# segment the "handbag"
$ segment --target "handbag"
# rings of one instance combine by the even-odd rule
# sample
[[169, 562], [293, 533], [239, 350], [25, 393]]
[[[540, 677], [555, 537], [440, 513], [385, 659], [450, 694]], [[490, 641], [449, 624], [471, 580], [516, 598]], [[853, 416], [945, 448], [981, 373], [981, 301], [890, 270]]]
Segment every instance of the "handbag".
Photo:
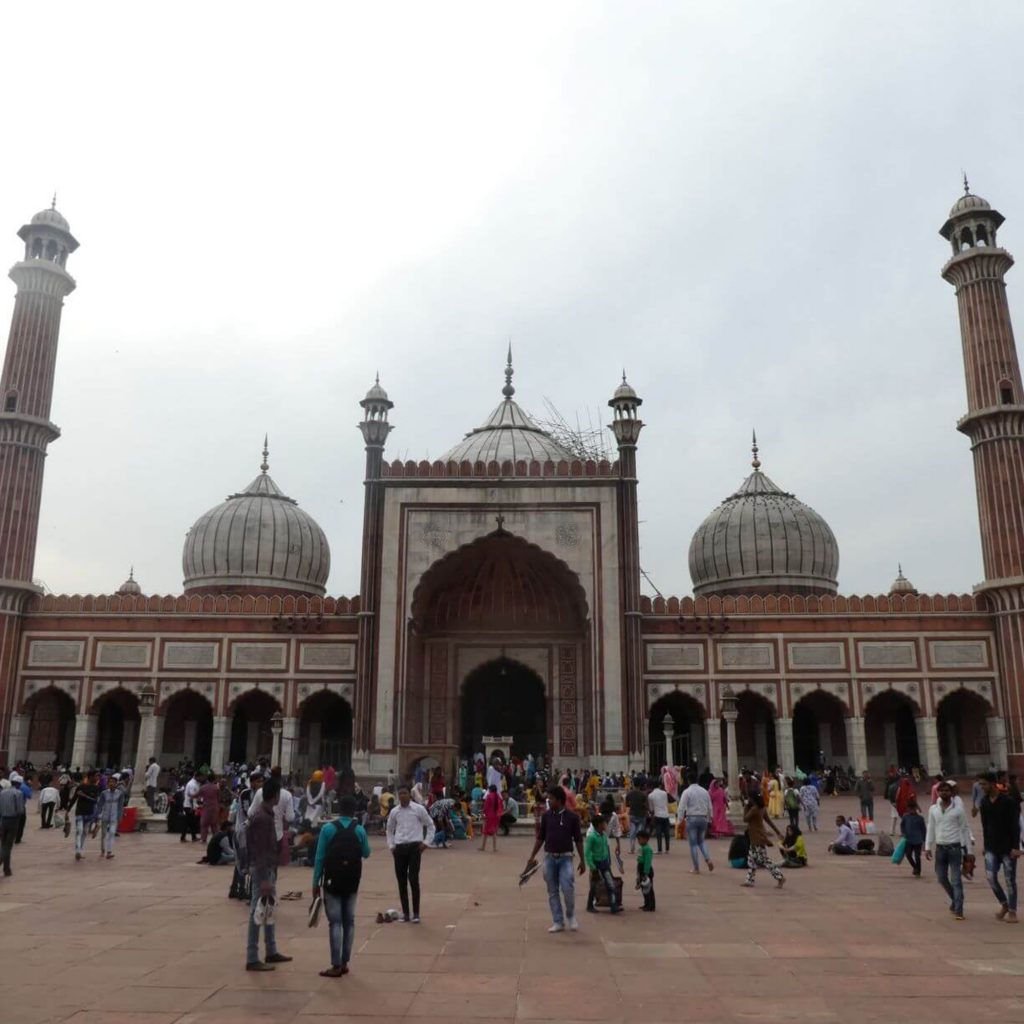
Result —
[[896, 845], [891, 856], [892, 863], [898, 865], [902, 863], [905, 857], [906, 851], [907, 841], [905, 837], [902, 837]]
[[310, 905], [308, 915], [308, 926], [312, 928], [316, 927], [319, 921], [323, 903], [322, 895], [316, 890]]

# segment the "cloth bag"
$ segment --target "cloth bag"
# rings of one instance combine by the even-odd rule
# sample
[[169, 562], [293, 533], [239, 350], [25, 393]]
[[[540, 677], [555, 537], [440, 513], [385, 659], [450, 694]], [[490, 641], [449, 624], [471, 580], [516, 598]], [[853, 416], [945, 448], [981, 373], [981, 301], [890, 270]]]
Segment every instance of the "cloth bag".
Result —
[[907, 842], [905, 837], [902, 837], [896, 845], [891, 856], [892, 863], [898, 865], [902, 863], [905, 857]]

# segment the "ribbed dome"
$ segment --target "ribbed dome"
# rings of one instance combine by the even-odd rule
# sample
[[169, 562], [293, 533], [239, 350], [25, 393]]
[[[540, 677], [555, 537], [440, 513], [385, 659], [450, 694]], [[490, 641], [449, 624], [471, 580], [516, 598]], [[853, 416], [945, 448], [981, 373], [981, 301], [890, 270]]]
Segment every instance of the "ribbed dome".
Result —
[[123, 582], [116, 592], [120, 595], [138, 595], [142, 593], [141, 587], [134, 578], [134, 571], [132, 566], [128, 579]]
[[966, 193], [958, 198], [951, 208], [949, 216], [952, 218], [960, 214], [964, 213], [977, 211], [990, 210], [991, 206], [985, 199], [970, 193]]
[[234, 494], [199, 518], [186, 537], [183, 554], [184, 590], [272, 589], [323, 595], [330, 566], [329, 546], [324, 533], [314, 519], [298, 507], [297, 502], [283, 494], [268, 474], [267, 451], [265, 447], [261, 473], [243, 492]]
[[699, 596], [720, 593], [836, 593], [839, 558], [838, 546], [832, 531], [822, 517], [791, 494], [783, 491], [761, 471], [755, 442], [753, 472], [733, 494], [705, 519], [692, 539], [689, 552], [689, 566], [695, 594]]
[[570, 461], [574, 455], [534, 422], [513, 399], [515, 390], [511, 383], [513, 373], [510, 348], [505, 372], [506, 381], [502, 391], [504, 399], [483, 423], [472, 431], [460, 442], [441, 456], [441, 462], [512, 461]]
[[70, 233], [69, 222], [54, 208], [52, 207], [39, 212], [32, 217], [31, 222], [34, 225], [46, 225], [51, 226], [63, 231]]
[[889, 594], [917, 594], [917, 591], [909, 579], [904, 576], [901, 564], [898, 567], [898, 574], [890, 588]]

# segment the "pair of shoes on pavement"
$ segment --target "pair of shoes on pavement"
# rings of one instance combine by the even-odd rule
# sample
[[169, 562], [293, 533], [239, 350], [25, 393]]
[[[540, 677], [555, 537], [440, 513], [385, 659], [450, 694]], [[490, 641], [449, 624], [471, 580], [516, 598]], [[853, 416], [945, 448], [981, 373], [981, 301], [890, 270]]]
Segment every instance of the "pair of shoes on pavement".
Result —
[[569, 931], [578, 931], [579, 927], [578, 921], [575, 916], [568, 918], [567, 924], [556, 923], [549, 927], [548, 932], [553, 934], [565, 931], [567, 926]]
[[282, 963], [291, 962], [294, 958], [281, 953], [276, 953], [267, 956], [264, 961], [246, 962], [246, 971], [258, 971], [262, 972], [274, 970], [277, 963]]

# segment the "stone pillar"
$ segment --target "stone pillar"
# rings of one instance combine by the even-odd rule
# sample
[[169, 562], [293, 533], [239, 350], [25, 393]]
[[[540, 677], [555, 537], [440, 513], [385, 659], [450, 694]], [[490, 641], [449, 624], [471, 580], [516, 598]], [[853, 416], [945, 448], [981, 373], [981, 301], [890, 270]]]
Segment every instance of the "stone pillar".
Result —
[[30, 715], [11, 715], [10, 721], [8, 747], [8, 758], [11, 765], [24, 758], [28, 752], [27, 745], [30, 720]]
[[898, 764], [899, 756], [898, 746], [895, 722], [887, 721], [883, 725], [883, 729], [884, 747], [885, 751], [884, 758], [886, 766], [890, 764]]
[[858, 774], [869, 769], [867, 761], [865, 724], [863, 717], [850, 717], [845, 719], [847, 742], [848, 759]]
[[933, 776], [942, 770], [937, 728], [937, 721], [935, 717], [927, 716], [921, 716], [916, 719], [916, 725], [918, 737], [919, 755], [925, 766], [928, 775]]
[[989, 741], [990, 759], [996, 765], [997, 769], [1004, 770], [1008, 769], [1006, 723], [1001, 717], [995, 716], [987, 718], [987, 724]]
[[776, 749], [779, 765], [786, 776], [791, 776], [795, 774], [795, 761], [792, 724], [792, 718], [779, 718], [775, 719], [776, 735]]
[[120, 759], [121, 764], [114, 767], [119, 768], [123, 766], [135, 764], [138, 744], [140, 725], [129, 719], [125, 719]]
[[214, 716], [212, 726], [211, 760], [210, 767], [215, 773], [221, 773], [228, 758], [228, 750], [232, 719], [225, 716]]
[[77, 714], [76, 719], [73, 748], [71, 762], [71, 767], [85, 769], [92, 766], [95, 759], [98, 721], [97, 716], [90, 714]]
[[719, 777], [723, 772], [721, 741], [721, 719], [716, 717], [710, 717], [705, 720], [705, 744], [706, 762], [713, 774]]
[[155, 755], [155, 733], [156, 717], [151, 709], [142, 708], [139, 727], [137, 752], [134, 761], [134, 776], [131, 803], [138, 808], [138, 817], [145, 817], [150, 813], [149, 808], [145, 801], [145, 774], [150, 757]]
[[[282, 773], [285, 777], [294, 769], [297, 750], [299, 727], [299, 719], [294, 717], [287, 717], [283, 719], [280, 746], [280, 759], [279, 763], [282, 769]], [[315, 723], [317, 735], [317, 744], [315, 749], [312, 745], [312, 733], [311, 736], [311, 750], [317, 751], [312, 757], [316, 760], [319, 750], [319, 736], [320, 722]]]
[[736, 721], [739, 713], [735, 711], [723, 711], [722, 716], [726, 722], [727, 758], [726, 781], [730, 798], [736, 798], [738, 794], [738, 776], [739, 770], [736, 731]]
[[164, 730], [166, 719], [164, 715], [160, 714], [155, 714], [153, 724], [152, 756], [156, 758], [158, 763], [162, 763]]

